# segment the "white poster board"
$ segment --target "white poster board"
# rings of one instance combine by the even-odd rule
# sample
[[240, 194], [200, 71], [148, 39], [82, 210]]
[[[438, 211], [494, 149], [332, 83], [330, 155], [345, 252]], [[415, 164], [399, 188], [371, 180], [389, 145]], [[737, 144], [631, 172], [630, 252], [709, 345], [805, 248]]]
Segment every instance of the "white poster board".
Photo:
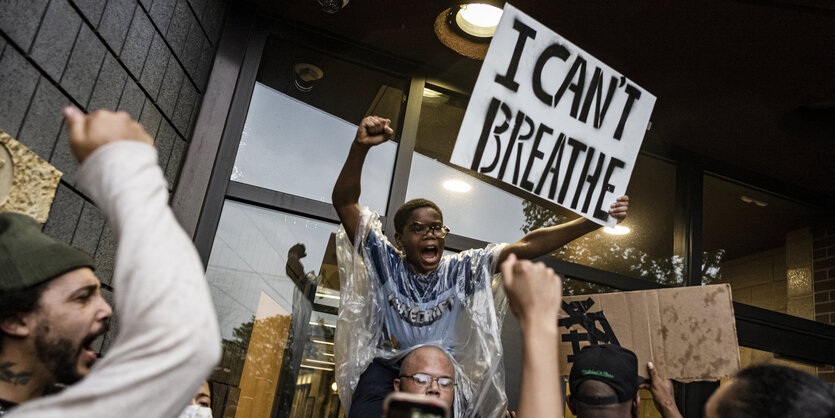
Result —
[[463, 121], [451, 159], [451, 163], [494, 178], [569, 209], [599, 224], [614, 226], [616, 222], [606, 211], [618, 196], [624, 195], [656, 98], [638, 85], [511, 5], [507, 3], [480, 72]]

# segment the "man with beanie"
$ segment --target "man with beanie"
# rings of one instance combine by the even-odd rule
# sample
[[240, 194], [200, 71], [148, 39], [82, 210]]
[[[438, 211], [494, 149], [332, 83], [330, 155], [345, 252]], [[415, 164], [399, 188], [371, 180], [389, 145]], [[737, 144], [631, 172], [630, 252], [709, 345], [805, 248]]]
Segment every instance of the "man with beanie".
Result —
[[[167, 189], [150, 136], [124, 112], [99, 111], [87, 116], [74, 108], [66, 108], [65, 114], [72, 152], [81, 164], [77, 186], [102, 209], [118, 240], [118, 252], [112, 281], [119, 324], [118, 335], [104, 358], [97, 361], [91, 343], [104, 332], [113, 311], [100, 294], [100, 283], [93, 272], [94, 264], [88, 255], [44, 235], [35, 221], [20, 214], [0, 213], [0, 415], [7, 417], [175, 417], [203, 383], [220, 356], [218, 325], [199, 258], [188, 236], [182, 231], [168, 205]], [[56, 395], [44, 393], [57, 384], [71, 385]]]
[[629, 350], [615, 344], [588, 345], [575, 355], [574, 362], [569, 375], [570, 394], [568, 400], [569, 409], [579, 418], [602, 417], [638, 417], [639, 398], [638, 391], [639, 381], [637, 356]]

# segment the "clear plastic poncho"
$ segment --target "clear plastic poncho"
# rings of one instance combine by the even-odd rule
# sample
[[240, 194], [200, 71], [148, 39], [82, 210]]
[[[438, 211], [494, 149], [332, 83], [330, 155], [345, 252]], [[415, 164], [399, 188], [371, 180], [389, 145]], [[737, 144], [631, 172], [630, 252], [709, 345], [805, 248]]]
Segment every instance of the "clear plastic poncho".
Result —
[[507, 400], [504, 389], [504, 369], [502, 357], [501, 325], [508, 307], [499, 276], [493, 273], [498, 255], [504, 245], [491, 245], [484, 249], [470, 250], [443, 257], [437, 270], [426, 277], [409, 272], [406, 265], [383, 234], [378, 215], [365, 208], [361, 212], [355, 245], [351, 245], [343, 226], [336, 234], [336, 247], [340, 278], [341, 295], [334, 345], [336, 369], [335, 376], [341, 402], [346, 411], [350, 410], [352, 396], [362, 374], [373, 359], [380, 358], [395, 362], [419, 345], [435, 345], [446, 349], [452, 358], [455, 369], [455, 417], [499, 417], [505, 414]]

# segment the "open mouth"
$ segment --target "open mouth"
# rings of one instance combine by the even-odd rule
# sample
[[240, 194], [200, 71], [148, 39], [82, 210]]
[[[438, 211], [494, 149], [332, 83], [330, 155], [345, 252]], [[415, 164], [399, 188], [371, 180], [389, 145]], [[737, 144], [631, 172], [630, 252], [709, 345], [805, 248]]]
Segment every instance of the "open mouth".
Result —
[[92, 345], [96, 338], [104, 334], [104, 330], [101, 332], [92, 334], [87, 337], [82, 341], [81, 346], [81, 355], [89, 361], [94, 361], [99, 357], [93, 348]]
[[440, 250], [438, 246], [434, 245], [428, 245], [422, 249], [420, 255], [423, 262], [430, 265], [434, 264], [438, 262], [440, 258]]

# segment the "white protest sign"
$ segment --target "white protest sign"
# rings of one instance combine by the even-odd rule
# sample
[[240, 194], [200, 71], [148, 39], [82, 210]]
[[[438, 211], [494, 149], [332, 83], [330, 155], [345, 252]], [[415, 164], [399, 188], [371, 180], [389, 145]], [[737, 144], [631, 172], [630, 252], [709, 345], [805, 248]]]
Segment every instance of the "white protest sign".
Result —
[[605, 64], [507, 3], [480, 72], [463, 121], [451, 159], [451, 163], [497, 179], [567, 208], [597, 223], [614, 226], [616, 222], [607, 212], [611, 203], [624, 194], [655, 102], [654, 96]]

